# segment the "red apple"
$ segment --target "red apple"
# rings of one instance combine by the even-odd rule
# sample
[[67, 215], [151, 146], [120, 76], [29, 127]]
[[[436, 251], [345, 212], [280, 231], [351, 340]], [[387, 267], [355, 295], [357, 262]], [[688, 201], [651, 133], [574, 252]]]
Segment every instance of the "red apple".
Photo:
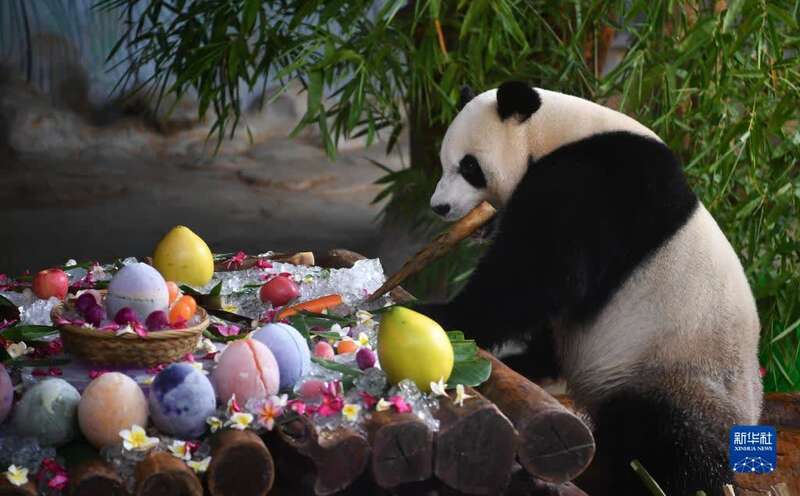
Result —
[[67, 274], [63, 270], [56, 268], [52, 268], [38, 272], [33, 279], [32, 288], [36, 296], [43, 299], [47, 299], [53, 296], [63, 300], [68, 292], [69, 283]]
[[261, 301], [265, 303], [271, 302], [274, 307], [284, 306], [290, 301], [300, 295], [300, 291], [298, 286], [290, 277], [284, 276], [277, 276], [265, 283], [261, 288], [259, 293]]

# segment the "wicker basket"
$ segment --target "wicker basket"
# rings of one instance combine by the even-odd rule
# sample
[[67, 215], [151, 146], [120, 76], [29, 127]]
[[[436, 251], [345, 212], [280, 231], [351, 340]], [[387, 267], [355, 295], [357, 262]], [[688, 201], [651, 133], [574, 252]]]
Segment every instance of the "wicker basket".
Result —
[[[207, 312], [199, 306], [197, 310], [198, 324], [183, 329], [152, 332], [143, 337], [133, 334], [125, 334], [118, 336], [114, 333], [75, 325], [59, 325], [60, 335], [66, 351], [85, 360], [102, 365], [150, 367], [159, 364], [175, 362], [195, 350], [199, 339], [209, 322]], [[65, 309], [64, 303], [53, 308], [51, 315], [55, 323]]]

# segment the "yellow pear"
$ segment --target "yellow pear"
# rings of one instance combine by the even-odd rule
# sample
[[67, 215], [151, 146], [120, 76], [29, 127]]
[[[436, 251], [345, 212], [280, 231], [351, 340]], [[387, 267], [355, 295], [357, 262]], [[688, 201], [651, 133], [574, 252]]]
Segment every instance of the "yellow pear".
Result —
[[448, 379], [453, 369], [454, 355], [452, 345], [446, 333], [439, 324], [425, 315], [404, 307], [394, 307], [384, 314], [379, 328], [378, 339], [378, 355], [381, 366], [391, 383], [395, 384], [404, 379], [412, 379], [422, 391], [429, 392], [431, 382]]
[[156, 269], [163, 275], [166, 280], [198, 286], [203, 286], [211, 280], [214, 272], [214, 263], [211, 251], [203, 239], [198, 236], [188, 228], [184, 226], [176, 226], [163, 237], [157, 245], [153, 257], [153, 262]]

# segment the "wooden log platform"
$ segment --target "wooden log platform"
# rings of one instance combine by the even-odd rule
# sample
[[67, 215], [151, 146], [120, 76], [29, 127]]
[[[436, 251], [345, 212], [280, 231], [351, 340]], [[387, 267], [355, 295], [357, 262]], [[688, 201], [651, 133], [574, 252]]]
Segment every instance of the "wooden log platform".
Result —
[[350, 428], [341, 427], [329, 433], [319, 436], [310, 421], [304, 417], [299, 417], [295, 420], [281, 424], [278, 428], [278, 433], [284, 442], [311, 460], [315, 468], [314, 492], [319, 496], [330, 495], [347, 488], [363, 474], [370, 459], [370, 446], [366, 438]]
[[479, 387], [479, 391], [498, 406], [503, 413], [511, 420], [519, 433], [520, 443], [518, 454], [521, 465], [534, 476], [548, 482], [560, 483], [572, 480], [584, 471], [594, 457], [595, 445], [591, 429], [577, 416], [568, 410], [551, 395], [501, 362], [488, 352], [481, 350], [480, 355], [492, 361], [492, 374], [488, 381]]
[[271, 454], [260, 437], [252, 431], [224, 430], [214, 435], [210, 441], [212, 450], [211, 454], [212, 458], [206, 475], [209, 494], [213, 496], [264, 496], [269, 493], [274, 483], [275, 471], [273, 459]]
[[511, 469], [517, 449], [517, 433], [509, 419], [493, 404], [472, 388], [466, 388], [466, 393], [475, 397], [466, 400], [462, 406], [458, 406], [449, 398], [441, 398], [436, 416], [440, 423], [440, 428], [436, 436], [436, 444], [434, 470], [436, 477], [455, 490], [468, 494], [499, 494], [510, 481]]
[[100, 458], [93, 458], [77, 465], [69, 470], [69, 494], [72, 496], [93, 496], [101, 494], [111, 496], [126, 496], [128, 492], [121, 478], [109, 464]]
[[760, 424], [775, 426], [778, 432], [777, 447], [778, 462], [776, 470], [768, 474], [735, 474], [735, 490], [736, 496], [759, 496], [775, 494], [769, 491], [778, 484], [785, 484], [789, 494], [800, 496], [800, 393], [767, 393], [765, 396]]
[[780, 426], [793, 429], [800, 429], [800, 393], [791, 393], [775, 392], [765, 394], [761, 419], [761, 423], [768, 425]]
[[151, 452], [136, 466], [135, 471], [136, 484], [135, 491], [135, 496], [203, 496], [202, 484], [196, 474], [189, 468], [185, 462], [168, 453], [162, 452]]
[[376, 485], [389, 489], [400, 485], [427, 480], [431, 477], [433, 469], [433, 443], [434, 435], [427, 425], [411, 413], [401, 413], [387, 412], [373, 412], [366, 425], [371, 451], [371, 472]]
[[12, 484], [4, 477], [0, 477], [0, 496], [37, 496], [37, 491], [36, 486], [32, 480], [21, 486], [16, 486]]

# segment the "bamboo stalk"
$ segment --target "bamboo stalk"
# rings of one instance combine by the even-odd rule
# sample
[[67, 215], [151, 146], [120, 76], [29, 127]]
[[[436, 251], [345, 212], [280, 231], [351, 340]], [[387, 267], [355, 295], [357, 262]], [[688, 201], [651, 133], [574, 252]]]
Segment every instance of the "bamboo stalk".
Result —
[[400, 270], [387, 279], [381, 287], [368, 297], [367, 301], [374, 301], [402, 283], [408, 277], [418, 272], [432, 261], [444, 255], [462, 240], [466, 238], [487, 222], [496, 214], [496, 210], [488, 202], [484, 201], [474, 208], [466, 215], [451, 226], [449, 230], [436, 237], [428, 245], [418, 252], [402, 266]]

